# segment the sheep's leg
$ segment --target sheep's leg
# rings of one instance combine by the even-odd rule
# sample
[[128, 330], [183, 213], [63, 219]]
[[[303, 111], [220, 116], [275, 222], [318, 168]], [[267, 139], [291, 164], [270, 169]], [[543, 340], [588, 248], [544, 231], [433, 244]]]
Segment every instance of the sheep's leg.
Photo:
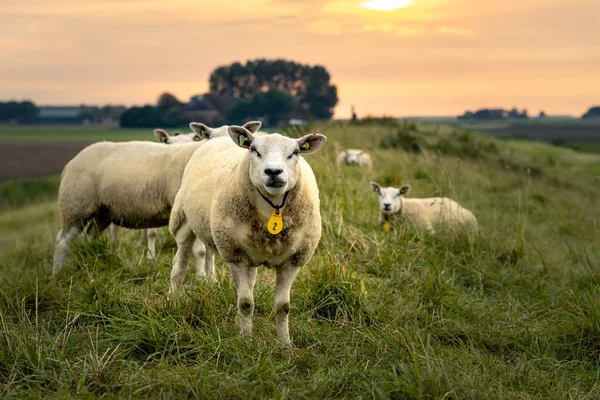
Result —
[[80, 226], [73, 226], [67, 229], [61, 229], [57, 235], [55, 242], [55, 248], [53, 260], [53, 264], [52, 275], [54, 276], [61, 270], [63, 266], [70, 248], [72, 242], [75, 237], [84, 229]]
[[292, 285], [299, 271], [299, 267], [291, 265], [287, 265], [277, 270], [276, 279], [276, 290], [274, 306], [276, 315], [276, 326], [280, 343], [284, 345], [290, 345], [291, 343], [289, 332], [288, 316], [290, 308], [290, 294]]
[[254, 307], [253, 289], [256, 278], [256, 272], [257, 268], [250, 268], [244, 264], [240, 265], [233, 263], [228, 263], [237, 292], [238, 300], [237, 299], [238, 322], [242, 335], [251, 335], [252, 331], [252, 319]]
[[208, 282], [212, 284], [217, 284], [215, 269], [214, 265], [215, 261], [215, 256], [213, 252], [208, 249], [206, 249], [205, 262], [204, 269], [205, 267], [205, 275]]
[[143, 229], [139, 231], [141, 233], [139, 233], [137, 242], [140, 246], [144, 245], [147, 241], [147, 230], [145, 229]]
[[155, 228], [149, 228], [142, 232], [146, 235], [147, 239], [147, 243], [148, 249], [147, 258], [150, 259], [155, 259], [156, 257], [156, 245], [157, 229]]
[[200, 280], [204, 279], [206, 276], [205, 268], [206, 248], [202, 242], [196, 237], [192, 248], [192, 252], [195, 258], [196, 279]]
[[116, 243], [118, 240], [118, 228], [115, 224], [111, 224], [109, 227], [109, 232], [111, 240]]
[[102, 218], [98, 217], [94, 217], [87, 227], [86, 232], [88, 239], [92, 240], [97, 238], [99, 234], [103, 232], [110, 224], [110, 222]]
[[187, 270], [190, 251], [194, 242], [195, 236], [187, 223], [183, 223], [174, 235], [177, 245], [177, 251], [173, 260], [171, 275], [170, 293], [174, 300], [177, 301], [179, 294], [179, 290], [186, 274]]

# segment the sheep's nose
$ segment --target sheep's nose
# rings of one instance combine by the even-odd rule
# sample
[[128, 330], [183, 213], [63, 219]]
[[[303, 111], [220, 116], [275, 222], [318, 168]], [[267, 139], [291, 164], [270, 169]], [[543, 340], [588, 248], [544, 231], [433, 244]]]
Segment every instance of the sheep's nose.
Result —
[[391, 203], [384, 203], [383, 205], [385, 210], [389, 210], [391, 207]]
[[269, 176], [274, 177], [282, 173], [283, 171], [282, 169], [278, 168], [267, 168], [263, 171]]

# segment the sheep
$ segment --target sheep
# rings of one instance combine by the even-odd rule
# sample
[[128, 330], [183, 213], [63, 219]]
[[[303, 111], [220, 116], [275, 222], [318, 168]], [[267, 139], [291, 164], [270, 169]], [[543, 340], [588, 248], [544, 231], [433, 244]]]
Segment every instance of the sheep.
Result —
[[[179, 132], [174, 132], [172, 136], [162, 129], [155, 129], [153, 133], [159, 143], [172, 144], [179, 144], [202, 140], [203, 139], [194, 132], [185, 134]], [[149, 259], [154, 259], [156, 256], [156, 246], [157, 228], [148, 228], [150, 229], [143, 230], [140, 239], [140, 243], [143, 243], [144, 239], [147, 239], [148, 252], [147, 255]], [[110, 235], [115, 242], [117, 238], [117, 232], [115, 224], [110, 224]], [[202, 253], [205, 251], [201, 247], [196, 250]], [[200, 241], [199, 246], [203, 246]], [[196, 251], [195, 254], [199, 254]], [[208, 127], [207, 127], [209, 129], [213, 129]]]
[[[111, 223], [121, 226], [139, 229], [160, 227], [168, 225], [171, 208], [180, 185], [184, 169], [192, 154], [207, 141], [201, 141], [168, 146], [157, 143], [139, 141], [125, 142], [99, 142], [86, 147], [65, 166], [62, 173], [58, 197], [58, 203], [62, 227], [56, 236], [52, 275], [56, 275], [64, 264], [72, 241], [85, 229], [88, 237], [93, 238]], [[202, 265], [204, 246], [200, 243], [193, 246], [197, 262], [197, 275], [201, 278], [204, 274]], [[247, 124], [250, 129], [260, 129], [260, 123], [252, 122]], [[210, 128], [203, 125], [208, 132], [217, 131], [223, 128]]]
[[197, 235], [207, 247], [206, 266], [207, 275], [214, 262], [213, 252], [217, 254], [228, 264], [237, 292], [237, 319], [241, 333], [245, 335], [251, 334], [254, 305], [253, 293], [258, 265], [276, 269], [276, 291], [274, 304], [279, 342], [290, 346], [288, 319], [291, 286], [300, 268], [310, 260], [321, 238], [321, 223], [318, 188], [313, 171], [301, 155], [317, 151], [328, 139], [322, 134], [309, 134], [298, 139], [289, 138], [276, 133], [264, 136], [254, 135], [244, 127], [230, 126], [229, 137], [212, 139], [194, 154], [187, 166], [173, 207], [169, 228], [177, 244], [171, 275], [170, 294], [176, 302], [186, 272], [190, 246]]
[[336, 163], [338, 167], [342, 164], [349, 165], [354, 165], [371, 169], [372, 167], [372, 162], [371, 157], [369, 153], [363, 150], [355, 149], [348, 149], [339, 153], [336, 159]]
[[158, 142], [168, 144], [175, 144], [188, 143], [194, 141], [199, 141], [203, 139], [194, 132], [183, 134], [180, 131], [174, 132], [172, 136], [168, 134], [165, 130], [161, 129], [155, 129], [154, 134]]
[[433, 234], [436, 232], [435, 227], [446, 227], [457, 228], [475, 232], [478, 230], [477, 220], [472, 212], [462, 207], [458, 203], [451, 199], [443, 197], [427, 198], [407, 198], [403, 197], [410, 191], [410, 185], [405, 185], [400, 188], [388, 187], [383, 189], [377, 182], [370, 182], [371, 189], [379, 195], [379, 207], [380, 211], [379, 222], [385, 231], [389, 230], [396, 218], [409, 222], [415, 229]]

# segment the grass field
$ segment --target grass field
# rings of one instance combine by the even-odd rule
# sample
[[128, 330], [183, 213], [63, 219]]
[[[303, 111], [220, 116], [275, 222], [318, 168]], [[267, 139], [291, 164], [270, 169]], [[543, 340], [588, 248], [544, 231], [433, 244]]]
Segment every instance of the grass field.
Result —
[[[176, 245], [165, 229], [160, 232], [158, 260], [148, 261], [134, 231], [125, 232], [117, 245], [105, 236], [92, 242], [79, 238], [63, 271], [53, 280], [49, 276], [54, 237], [59, 229], [57, 209], [52, 195], [59, 180], [54, 177], [18, 190], [18, 183], [0, 183], [0, 194], [12, 193], [0, 208], [0, 396], [17, 398], [62, 397], [263, 398], [518, 399], [600, 399], [600, 180], [600, 156], [538, 143], [499, 140], [446, 127], [332, 124], [314, 127], [330, 139], [322, 150], [306, 157], [316, 174], [321, 192], [323, 236], [314, 258], [300, 273], [292, 289], [290, 328], [294, 349], [277, 346], [273, 312], [274, 272], [261, 268], [255, 293], [254, 335], [250, 340], [240, 337], [234, 321], [236, 296], [230, 275], [221, 262], [217, 262], [218, 288], [196, 281], [189, 271], [179, 306], [167, 302], [169, 272]], [[442, 195], [453, 198], [476, 213], [482, 232], [474, 237], [446, 233], [435, 236], [420, 235], [404, 228], [384, 233], [377, 225], [377, 197], [368, 189], [370, 179], [385, 185], [412, 184], [411, 197]], [[334, 167], [336, 150], [351, 147], [365, 148], [373, 153], [374, 171]]]
[[583, 151], [590, 152], [600, 152], [600, 121], [596, 120], [568, 119], [555, 118], [539, 119], [538, 118], [522, 121], [475, 122], [459, 122], [454, 124], [463, 129], [476, 130], [490, 132], [501, 138], [513, 138], [540, 141], [550, 143], [559, 143], [563, 146], [570, 147]]
[[[0, 125], [0, 141], [47, 141], [51, 140], [58, 141], [72, 140], [83, 141], [100, 141], [104, 140], [111, 141], [140, 140], [154, 140], [152, 129], [123, 129], [110, 127], [94, 126], [70, 125], [57, 126], [51, 125], [34, 125], [30, 126], [16, 125]], [[189, 132], [189, 128], [185, 127], [177, 130]]]

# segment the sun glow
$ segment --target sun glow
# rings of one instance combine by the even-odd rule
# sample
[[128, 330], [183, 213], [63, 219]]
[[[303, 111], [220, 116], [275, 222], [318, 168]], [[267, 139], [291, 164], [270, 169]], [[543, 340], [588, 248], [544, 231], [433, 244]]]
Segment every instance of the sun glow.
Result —
[[413, 4], [415, 2], [412, 0], [367, 0], [369, 1], [364, 1], [360, 3], [360, 7], [365, 8], [372, 10], [383, 11], [392, 11], [403, 8], [407, 7]]

